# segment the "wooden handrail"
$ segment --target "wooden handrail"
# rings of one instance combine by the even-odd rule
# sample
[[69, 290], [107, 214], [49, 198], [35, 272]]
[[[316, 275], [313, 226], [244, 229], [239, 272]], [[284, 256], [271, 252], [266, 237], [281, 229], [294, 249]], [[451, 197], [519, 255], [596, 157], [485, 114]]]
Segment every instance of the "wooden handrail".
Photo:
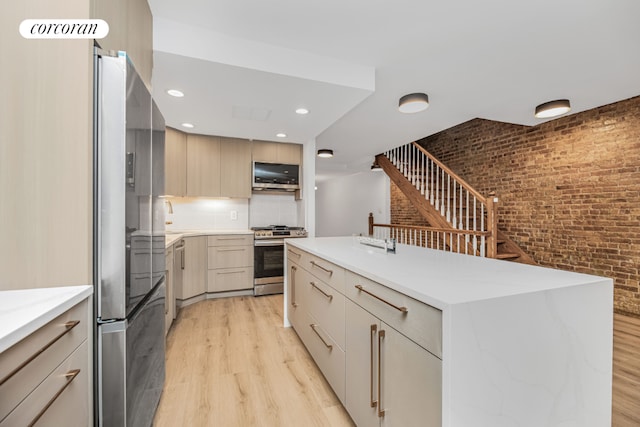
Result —
[[487, 200], [484, 196], [479, 193], [472, 187], [467, 182], [445, 165], [437, 159], [416, 142], [411, 143], [420, 151], [442, 169], [455, 180], [459, 183], [471, 194], [477, 198], [481, 202], [486, 204]]

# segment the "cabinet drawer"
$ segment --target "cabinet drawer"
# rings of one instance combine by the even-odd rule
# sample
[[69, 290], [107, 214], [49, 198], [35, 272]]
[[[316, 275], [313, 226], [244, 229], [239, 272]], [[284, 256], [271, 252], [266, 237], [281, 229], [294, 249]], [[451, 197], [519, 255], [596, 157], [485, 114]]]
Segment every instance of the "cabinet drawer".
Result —
[[253, 244], [254, 236], [251, 234], [247, 235], [215, 235], [207, 237], [208, 246], [252, 246]]
[[8, 349], [0, 355], [0, 383], [16, 369], [33, 357], [33, 359], [0, 385], [0, 419], [4, 418], [12, 410], [68, 356], [87, 338], [88, 324], [88, 303], [86, 299], [13, 346]]
[[310, 354], [337, 396], [344, 405], [345, 401], [345, 353], [330, 335], [319, 324], [317, 320], [311, 315], [307, 313], [304, 317], [305, 322], [302, 330], [299, 334]]
[[[89, 404], [89, 395], [90, 391], [89, 380], [91, 374], [88, 368], [88, 345], [86, 339], [70, 356], [57, 365], [51, 373], [0, 423], [2, 427], [31, 425], [37, 419], [36, 425], [46, 426], [85, 427], [91, 424], [91, 414]], [[2, 400], [6, 399], [4, 393], [2, 393]]]
[[253, 266], [253, 246], [225, 246], [221, 247], [208, 247], [208, 269], [246, 267]]
[[344, 277], [345, 271], [343, 268], [307, 252], [306, 252], [294, 247], [288, 247], [287, 254], [292, 260], [297, 262], [305, 269], [325, 283], [344, 294]]
[[308, 273], [300, 285], [306, 287], [305, 292], [305, 299], [308, 305], [308, 310], [322, 328], [334, 339], [341, 349], [345, 349], [345, 297], [334, 289]]
[[208, 270], [207, 292], [213, 292], [232, 291], [245, 289], [249, 289], [253, 287], [253, 268], [225, 268], [223, 269]]
[[[346, 275], [346, 296], [350, 299], [418, 344], [442, 360], [442, 314], [440, 310], [418, 301], [380, 284], [348, 271]], [[403, 307], [407, 312], [400, 311]], [[360, 285], [362, 289], [355, 287]]]

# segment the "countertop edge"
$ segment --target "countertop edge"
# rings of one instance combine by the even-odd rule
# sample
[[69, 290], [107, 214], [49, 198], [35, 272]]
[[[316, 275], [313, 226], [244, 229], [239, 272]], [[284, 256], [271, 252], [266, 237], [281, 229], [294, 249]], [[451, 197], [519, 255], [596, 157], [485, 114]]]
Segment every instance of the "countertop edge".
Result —
[[[93, 287], [89, 285], [81, 285], [79, 286], [71, 286], [50, 288], [46, 288], [55, 292], [56, 289], [63, 290], [69, 290], [74, 289], [78, 291], [69, 295], [62, 301], [36, 316], [29, 319], [15, 329], [4, 336], [0, 337], [0, 354], [13, 346], [54, 319], [93, 294]], [[45, 288], [38, 288], [36, 289], [28, 289], [18, 291], [23, 292], [27, 295], [35, 290], [40, 290]]]

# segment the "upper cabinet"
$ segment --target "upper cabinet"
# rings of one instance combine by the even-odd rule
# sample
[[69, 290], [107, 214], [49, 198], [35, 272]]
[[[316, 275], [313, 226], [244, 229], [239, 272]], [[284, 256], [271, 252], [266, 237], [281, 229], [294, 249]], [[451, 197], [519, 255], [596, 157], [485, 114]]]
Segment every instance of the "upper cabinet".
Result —
[[181, 197], [187, 195], [187, 135], [172, 128], [166, 128], [165, 147], [165, 193], [172, 196]]
[[254, 162], [278, 163], [302, 165], [302, 145], [298, 144], [282, 143], [266, 141], [254, 141], [252, 144], [252, 156]]
[[221, 194], [227, 197], [242, 198], [251, 198], [251, 180], [252, 175], [251, 156], [251, 146], [248, 140], [233, 138], [221, 138], [220, 145], [220, 190]]
[[220, 137], [191, 134], [187, 134], [187, 196], [194, 197], [217, 197], [221, 196], [220, 175]]
[[151, 85], [151, 79], [153, 64], [152, 37], [152, 15], [147, 0], [94, 0], [92, 18], [105, 20], [109, 25], [109, 34], [98, 42], [101, 48], [107, 50], [125, 51], [132, 60], [137, 71], [149, 89]]

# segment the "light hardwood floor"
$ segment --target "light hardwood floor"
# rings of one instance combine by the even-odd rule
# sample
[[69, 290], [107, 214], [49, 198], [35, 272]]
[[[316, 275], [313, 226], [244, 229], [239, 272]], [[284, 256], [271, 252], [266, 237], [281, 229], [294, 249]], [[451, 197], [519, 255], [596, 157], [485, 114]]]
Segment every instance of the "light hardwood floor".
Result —
[[302, 345], [293, 329], [283, 327], [283, 295], [260, 297], [239, 297], [202, 301], [181, 310], [169, 334], [167, 344], [167, 368], [166, 383], [154, 423], [155, 426], [234, 426], [337, 426], [353, 426], [352, 421]]
[[[167, 347], [167, 375], [165, 387], [155, 420], [154, 426], [218, 426], [222, 427], [251, 426], [353, 426], [352, 421], [322, 376], [292, 329], [282, 327], [282, 295], [262, 297], [239, 297], [204, 301], [182, 309], [168, 336]], [[614, 319], [613, 382], [612, 427], [640, 427], [640, 319], [616, 314]]]
[[640, 427], [640, 319], [633, 317], [615, 314], [614, 319], [613, 378], [613, 402], [612, 427]]

